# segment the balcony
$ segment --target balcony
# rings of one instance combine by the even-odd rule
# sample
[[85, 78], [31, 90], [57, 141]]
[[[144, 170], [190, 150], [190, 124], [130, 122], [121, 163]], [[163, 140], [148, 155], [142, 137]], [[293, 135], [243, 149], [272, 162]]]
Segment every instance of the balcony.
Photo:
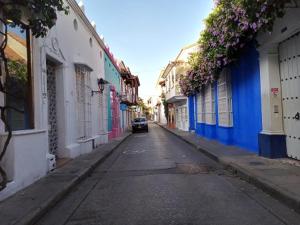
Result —
[[173, 103], [179, 101], [185, 100], [186, 98], [181, 92], [181, 90], [179, 84], [176, 84], [172, 86], [170, 90], [167, 90], [166, 95], [166, 101], [169, 103]]
[[121, 103], [128, 104], [126, 105], [131, 105], [135, 103], [134, 98], [132, 95], [132, 93], [128, 93], [122, 92], [121, 96], [120, 94], [120, 99]]

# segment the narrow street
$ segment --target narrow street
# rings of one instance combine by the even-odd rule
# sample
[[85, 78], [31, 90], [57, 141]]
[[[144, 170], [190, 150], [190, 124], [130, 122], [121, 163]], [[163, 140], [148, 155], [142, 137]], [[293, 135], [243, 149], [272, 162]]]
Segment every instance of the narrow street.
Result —
[[218, 164], [176, 137], [154, 124], [150, 124], [149, 133], [137, 133], [128, 138], [118, 149], [85, 180], [79, 185], [40, 220], [39, 225], [61, 224], [74, 225], [84, 224], [89, 225], [93, 224], [110, 225], [160, 225], [169, 225], [173, 224], [182, 225], [186, 224], [229, 225], [255, 225], [299, 224], [299, 215], [254, 187], [232, 175], [227, 171], [223, 170]]

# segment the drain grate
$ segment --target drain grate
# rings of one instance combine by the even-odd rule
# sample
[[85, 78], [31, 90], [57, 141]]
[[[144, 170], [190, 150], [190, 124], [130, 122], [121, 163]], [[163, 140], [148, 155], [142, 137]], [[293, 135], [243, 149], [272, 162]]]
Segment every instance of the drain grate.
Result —
[[177, 164], [176, 168], [181, 172], [185, 174], [200, 174], [198, 173], [206, 174], [212, 171], [214, 171], [213, 167], [207, 165], [191, 164]]

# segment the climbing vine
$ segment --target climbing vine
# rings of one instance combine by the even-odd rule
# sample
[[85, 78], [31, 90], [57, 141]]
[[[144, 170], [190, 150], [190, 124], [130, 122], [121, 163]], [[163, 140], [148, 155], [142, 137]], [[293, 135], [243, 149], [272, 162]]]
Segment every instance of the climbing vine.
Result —
[[217, 0], [215, 3], [215, 8], [205, 21], [206, 28], [204, 30], [201, 34], [198, 42], [200, 46], [200, 51], [194, 54], [190, 57], [189, 62], [192, 67], [192, 71], [189, 71], [185, 76], [181, 77], [180, 85], [182, 90], [185, 95], [191, 95], [200, 90], [205, 85], [215, 80], [222, 69], [239, 58], [240, 54], [244, 47], [255, 39], [258, 32], [263, 31], [272, 31], [273, 26], [275, 19], [284, 15], [284, 6], [291, 0]]
[[162, 101], [164, 108], [164, 113], [167, 120], [168, 120], [169, 113], [168, 108], [168, 104], [166, 100], [167, 99], [162, 99]]
[[15, 26], [19, 26], [24, 29], [30, 29], [34, 37], [43, 37], [47, 34], [48, 30], [54, 26], [56, 22], [57, 16], [57, 12], [61, 11], [67, 14], [69, 7], [64, 5], [63, 0], [0, 0], [0, 7], [4, 16], [4, 18], [11, 22], [11, 25]]

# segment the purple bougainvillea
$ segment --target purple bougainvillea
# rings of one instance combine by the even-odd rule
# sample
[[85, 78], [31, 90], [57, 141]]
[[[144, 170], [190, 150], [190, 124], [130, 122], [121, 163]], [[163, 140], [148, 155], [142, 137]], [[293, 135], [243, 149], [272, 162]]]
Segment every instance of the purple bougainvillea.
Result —
[[284, 16], [284, 6], [290, 0], [216, 0], [214, 10], [205, 21], [206, 25], [205, 29], [201, 34], [199, 39], [200, 51], [191, 56], [190, 61], [192, 68], [186, 75], [181, 77], [180, 84], [183, 94], [190, 95], [200, 90], [206, 84], [214, 81], [222, 69], [239, 58], [239, 55], [242, 49], [250, 42], [254, 39], [259, 31], [271, 31], [276, 18]]

